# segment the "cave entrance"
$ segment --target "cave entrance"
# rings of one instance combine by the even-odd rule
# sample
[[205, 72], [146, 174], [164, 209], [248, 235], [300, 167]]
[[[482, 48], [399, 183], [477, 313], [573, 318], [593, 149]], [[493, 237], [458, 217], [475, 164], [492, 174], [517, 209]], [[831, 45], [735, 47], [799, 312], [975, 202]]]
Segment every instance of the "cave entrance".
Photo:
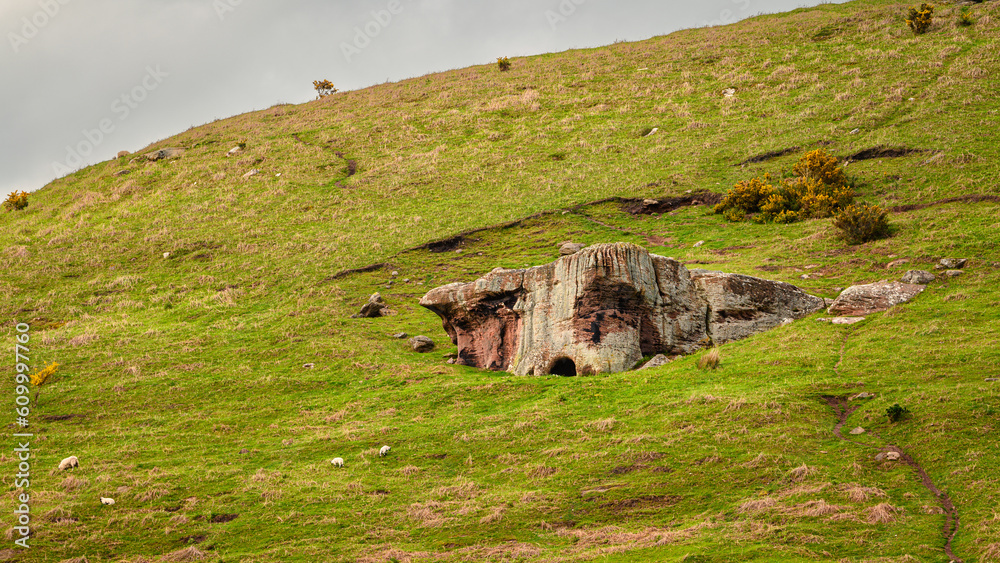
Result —
[[576, 376], [577, 374], [575, 362], [571, 359], [566, 357], [562, 357], [554, 361], [549, 371], [550, 375], [556, 375], [569, 377], [570, 376]]

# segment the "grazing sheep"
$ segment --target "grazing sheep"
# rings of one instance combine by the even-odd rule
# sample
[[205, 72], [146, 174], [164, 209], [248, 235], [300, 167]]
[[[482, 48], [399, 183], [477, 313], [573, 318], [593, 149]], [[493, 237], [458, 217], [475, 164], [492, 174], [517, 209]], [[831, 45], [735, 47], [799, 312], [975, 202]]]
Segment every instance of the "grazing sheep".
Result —
[[335, 458], [330, 462], [336, 467], [343, 467], [344, 465], [344, 459], [339, 457]]
[[113, 498], [100, 497], [100, 500], [103, 505], [111, 505], [115, 504], [115, 502]]
[[60, 462], [59, 467], [58, 465], [59, 470], [66, 470], [70, 468], [77, 467], [79, 466], [78, 462], [78, 458], [75, 456], [71, 456], [66, 458]]
[[383, 445], [379, 452], [380, 457], [383, 457], [387, 455], [391, 449], [388, 445]]

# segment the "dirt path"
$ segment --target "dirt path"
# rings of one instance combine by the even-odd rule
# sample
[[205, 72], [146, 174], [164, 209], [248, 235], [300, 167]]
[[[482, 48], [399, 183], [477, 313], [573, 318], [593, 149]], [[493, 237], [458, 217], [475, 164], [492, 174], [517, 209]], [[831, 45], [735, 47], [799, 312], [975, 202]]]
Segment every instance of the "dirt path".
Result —
[[[947, 493], [938, 488], [924, 469], [915, 459], [898, 446], [888, 444], [883, 447], [876, 446], [856, 441], [844, 436], [842, 430], [850, 415], [858, 408], [858, 404], [850, 404], [849, 397], [825, 395], [821, 397], [834, 411], [837, 416], [838, 421], [834, 428], [834, 434], [841, 440], [863, 447], [888, 452], [896, 452], [899, 456], [899, 461], [909, 466], [915, 470], [924, 486], [938, 501], [945, 515], [945, 522], [942, 530], [945, 541], [945, 554], [955, 563], [963, 563], [953, 552], [953, 541], [959, 527], [959, 518], [957, 509]], [[839, 368], [844, 358], [848, 334], [841, 348], [840, 357], [834, 369], [835, 373], [839, 373]], [[878, 434], [870, 433], [874, 437], [881, 438]]]

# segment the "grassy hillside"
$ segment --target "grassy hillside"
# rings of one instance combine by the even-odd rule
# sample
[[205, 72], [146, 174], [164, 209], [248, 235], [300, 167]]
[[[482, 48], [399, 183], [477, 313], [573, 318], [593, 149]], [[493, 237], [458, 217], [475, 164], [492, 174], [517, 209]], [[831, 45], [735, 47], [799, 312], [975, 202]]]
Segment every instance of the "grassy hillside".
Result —
[[[86, 168], [31, 194], [28, 209], [0, 213], [0, 336], [13, 349], [17, 323], [30, 323], [31, 370], [56, 361], [60, 369], [31, 406], [32, 480], [27, 491], [15, 487], [16, 453], [0, 453], [7, 514], [24, 491], [31, 494], [32, 549], [20, 550], [9, 518], [0, 560], [21, 561], [358, 561], [947, 561], [944, 509], [912, 466], [873, 459], [889, 444], [906, 451], [953, 503], [960, 519], [952, 548], [963, 561], [1000, 561], [1000, 382], [1000, 298], [1000, 209], [994, 201], [935, 203], [956, 196], [997, 195], [1000, 2], [971, 5], [974, 26], [957, 26], [959, 6], [938, 4], [933, 29], [915, 37], [904, 22], [908, 3], [860, 0], [595, 49], [514, 59], [509, 73], [485, 64], [216, 121], [135, 152], [178, 146], [184, 156], [168, 160], [122, 159]], [[964, 276], [935, 282], [912, 303], [847, 327], [805, 320], [723, 347], [720, 369], [700, 372], [695, 355], [654, 370], [578, 378], [520, 377], [445, 364], [444, 355], [455, 351], [436, 316], [416, 305], [427, 289], [475, 278], [491, 269], [548, 263], [564, 239], [587, 243], [629, 241], [689, 264], [787, 281], [825, 298], [852, 284], [899, 278], [908, 269], [931, 269], [941, 257], [969, 258]], [[846, 166], [863, 200], [893, 208], [894, 237], [854, 247], [839, 240], [828, 218], [778, 226], [727, 222], [700, 205], [658, 215], [630, 215], [615, 198], [672, 197], [694, 189], [723, 192], [735, 182], [768, 172], [779, 176], [809, 150], [821, 147], [842, 159], [876, 147], [902, 148], [898, 157], [856, 158]], [[869, 432], [841, 441], [831, 399], [872, 392], [846, 419], [843, 431], [862, 426]], [[380, 291], [397, 314], [383, 319], [349, 319], [373, 291]], [[420, 356], [391, 334], [431, 335], [439, 349]], [[14, 402], [14, 359], [9, 353], [3, 391]], [[898, 402], [911, 417], [891, 425], [884, 410]], [[79, 470], [54, 470], [69, 454], [80, 457]]]

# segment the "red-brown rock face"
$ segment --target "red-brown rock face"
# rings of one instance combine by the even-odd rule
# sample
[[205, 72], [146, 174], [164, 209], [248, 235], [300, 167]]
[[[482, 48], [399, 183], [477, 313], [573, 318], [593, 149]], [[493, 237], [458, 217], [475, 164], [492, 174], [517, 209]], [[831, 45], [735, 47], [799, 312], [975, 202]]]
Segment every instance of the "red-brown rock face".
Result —
[[[675, 260], [654, 255], [631, 243], [595, 245], [546, 265], [523, 270], [495, 270], [474, 282], [453, 284], [431, 290], [419, 303], [442, 317], [445, 330], [458, 347], [460, 364], [521, 374], [588, 374], [629, 370], [646, 354], [688, 354], [713, 339], [712, 328], [718, 326], [720, 341], [734, 340], [821, 309], [823, 301], [789, 285], [745, 276], [717, 283], [718, 273], [702, 273], [693, 281], [689, 271]], [[749, 328], [737, 329], [731, 312], [739, 310]], [[750, 314], [749, 298], [760, 297], [762, 313]], [[713, 316], [713, 305], [730, 315], [721, 322], [719, 315]], [[726, 284], [736, 289], [726, 292]]]

